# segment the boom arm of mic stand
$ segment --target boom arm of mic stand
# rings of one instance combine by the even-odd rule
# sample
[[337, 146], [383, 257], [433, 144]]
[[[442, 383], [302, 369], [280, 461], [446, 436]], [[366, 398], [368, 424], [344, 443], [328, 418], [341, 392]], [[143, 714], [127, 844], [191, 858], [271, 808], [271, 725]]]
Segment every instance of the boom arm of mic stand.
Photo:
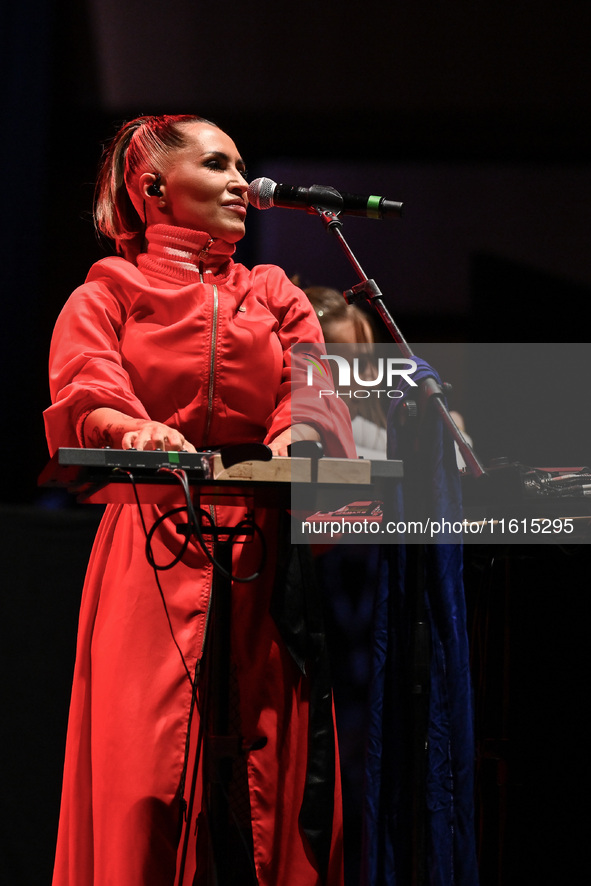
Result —
[[[404, 357], [410, 358], [414, 356], [409, 346], [384, 303], [382, 294], [374, 280], [368, 279], [344, 237], [341, 230], [343, 224], [337, 212], [319, 206], [315, 208], [328, 232], [334, 234], [361, 281], [347, 292], [347, 302], [362, 298], [374, 306], [394, 340], [398, 345]], [[486, 475], [485, 469], [455, 423], [445, 403], [443, 390], [434, 378], [426, 378], [420, 385], [438, 412], [446, 428], [456, 442], [468, 470], [476, 478]]]

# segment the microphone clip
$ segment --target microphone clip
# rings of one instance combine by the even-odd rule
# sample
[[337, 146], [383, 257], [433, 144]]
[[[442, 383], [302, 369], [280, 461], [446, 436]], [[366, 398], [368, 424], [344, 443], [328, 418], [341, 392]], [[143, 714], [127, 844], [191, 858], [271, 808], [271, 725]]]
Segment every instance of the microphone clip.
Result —
[[336, 228], [343, 228], [343, 222], [340, 217], [340, 212], [328, 209], [320, 205], [314, 205], [310, 210], [311, 213], [316, 212], [320, 217], [326, 230], [330, 231]]

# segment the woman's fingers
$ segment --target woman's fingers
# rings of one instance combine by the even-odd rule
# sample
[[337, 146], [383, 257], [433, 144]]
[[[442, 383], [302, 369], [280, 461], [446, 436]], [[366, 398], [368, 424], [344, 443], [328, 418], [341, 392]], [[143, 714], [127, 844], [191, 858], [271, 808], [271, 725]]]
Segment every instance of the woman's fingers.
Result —
[[122, 439], [122, 449], [177, 451], [184, 450], [195, 453], [195, 448], [179, 431], [164, 424], [156, 422], [146, 422], [137, 430], [127, 432]]

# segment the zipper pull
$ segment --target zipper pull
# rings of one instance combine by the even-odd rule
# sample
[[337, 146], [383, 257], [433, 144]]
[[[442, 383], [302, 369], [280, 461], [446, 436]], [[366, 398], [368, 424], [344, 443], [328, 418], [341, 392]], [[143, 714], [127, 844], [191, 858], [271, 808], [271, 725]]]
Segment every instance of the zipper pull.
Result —
[[209, 238], [209, 240], [201, 251], [199, 255], [199, 260], [204, 261], [208, 257], [209, 251], [214, 242], [214, 238]]
[[210, 238], [206, 244], [199, 254], [198, 259], [198, 268], [199, 272], [200, 282], [204, 283], [204, 263], [208, 256], [210, 249], [214, 242], [214, 238]]

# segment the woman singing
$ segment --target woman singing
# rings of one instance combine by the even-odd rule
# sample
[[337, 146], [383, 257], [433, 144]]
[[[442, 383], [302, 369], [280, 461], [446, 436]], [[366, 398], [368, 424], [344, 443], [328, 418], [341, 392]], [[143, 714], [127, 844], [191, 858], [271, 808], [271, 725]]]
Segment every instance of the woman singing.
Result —
[[[305, 295], [274, 265], [247, 268], [232, 259], [236, 244], [244, 235], [248, 193], [244, 163], [232, 139], [216, 125], [194, 115], [137, 118], [123, 126], [106, 151], [98, 179], [95, 215], [97, 228], [114, 242], [117, 254], [94, 263], [84, 284], [71, 295], [57, 320], [50, 352], [51, 405], [44, 414], [50, 451], [65, 447], [195, 451], [251, 442], [266, 442], [275, 455], [286, 455], [291, 440], [320, 439], [329, 455], [355, 457], [350, 427], [338, 403], [322, 424], [306, 414], [291, 424], [290, 349], [295, 342], [322, 342], [320, 327]], [[157, 505], [109, 504], [97, 534], [83, 591], [67, 740], [54, 886], [180, 886], [216, 883], [209, 831], [206, 778], [201, 772], [203, 672], [214, 571], [210, 550], [192, 540], [177, 565], [157, 573], [146, 557], [146, 531], [163, 516]], [[299, 623], [289, 606], [306, 592], [300, 577], [294, 582], [293, 556], [284, 561], [276, 511], [256, 511], [257, 536], [248, 543], [234, 545], [232, 572], [237, 579], [232, 584], [230, 695], [234, 700], [231, 715], [243, 749], [235, 758], [228, 793], [228, 858], [223, 859], [228, 884], [271, 886], [339, 886], [342, 882], [342, 837], [339, 776], [329, 692], [318, 688], [318, 637], [306, 620], [306, 606], [298, 602]], [[169, 563], [181, 545], [177, 527], [187, 516], [179, 513], [162, 521], [150, 541], [155, 564]], [[214, 507], [209, 517], [219, 525], [238, 525], [246, 513], [240, 505]], [[289, 568], [289, 595], [283, 569]]]

